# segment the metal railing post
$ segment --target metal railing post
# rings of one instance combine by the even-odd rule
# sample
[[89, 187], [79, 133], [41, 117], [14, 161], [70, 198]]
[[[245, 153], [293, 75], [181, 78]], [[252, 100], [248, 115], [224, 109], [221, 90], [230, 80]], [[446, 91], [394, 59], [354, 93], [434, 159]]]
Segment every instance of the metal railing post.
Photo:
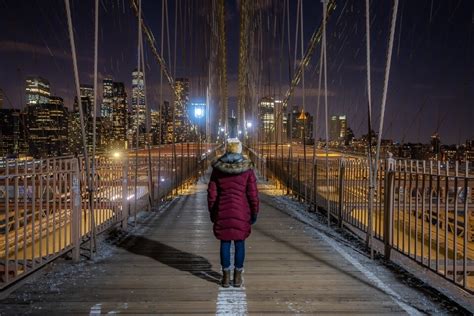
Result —
[[299, 201], [301, 200], [301, 188], [300, 165], [300, 158], [298, 158], [297, 161], [297, 188], [296, 195]]
[[344, 187], [345, 167], [345, 163], [344, 159], [340, 159], [339, 171], [339, 175], [338, 206], [338, 223], [340, 228], [342, 228], [343, 224], [343, 215], [342, 215], [344, 199], [343, 195], [344, 193]]
[[395, 175], [394, 166], [395, 160], [392, 158], [387, 158], [386, 169], [384, 191], [384, 210], [383, 214], [384, 226], [383, 236], [384, 242], [384, 255], [386, 260], [390, 260], [391, 251], [393, 238], [393, 224], [392, 220], [393, 216], [394, 185]]
[[154, 190], [152, 162], [151, 147], [149, 143], [147, 144], [148, 154], [148, 190], [149, 196], [148, 194], [149, 200], [149, 209], [150, 211], [153, 206], [155, 198], [154, 195]]
[[126, 230], [127, 229], [129, 213], [128, 194], [128, 168], [129, 170], [128, 161], [128, 157], [126, 157], [123, 163], [122, 194], [122, 216], [121, 221], [122, 229]]
[[72, 253], [72, 259], [74, 262], [78, 262], [80, 258], [81, 234], [81, 204], [82, 206], [81, 197], [80, 179], [79, 164], [79, 159], [75, 159], [74, 170], [72, 176], [72, 208], [71, 231], [71, 239], [73, 244]]
[[290, 195], [290, 188], [292, 181], [291, 165], [290, 161], [290, 157], [288, 154], [287, 165], [287, 173], [288, 175], [286, 180], [287, 182], [286, 191], [286, 195]]
[[317, 200], [317, 162], [318, 161], [314, 160], [314, 164], [313, 169], [314, 167], [313, 178], [313, 201], [314, 209], [315, 213], [318, 209]]

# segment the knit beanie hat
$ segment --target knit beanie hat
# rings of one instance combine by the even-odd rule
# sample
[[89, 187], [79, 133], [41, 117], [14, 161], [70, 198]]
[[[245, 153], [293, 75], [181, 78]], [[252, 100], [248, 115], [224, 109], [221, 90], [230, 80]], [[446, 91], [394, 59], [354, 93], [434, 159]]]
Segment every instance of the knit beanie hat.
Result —
[[228, 138], [226, 142], [226, 152], [228, 153], [241, 154], [242, 152], [242, 144], [238, 138]]

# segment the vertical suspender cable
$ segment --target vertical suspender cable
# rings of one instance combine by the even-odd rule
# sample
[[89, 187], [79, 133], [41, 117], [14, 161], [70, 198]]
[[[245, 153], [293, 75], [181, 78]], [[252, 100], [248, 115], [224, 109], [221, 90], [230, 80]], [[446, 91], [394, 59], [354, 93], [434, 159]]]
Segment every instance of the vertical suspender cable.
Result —
[[325, 110], [325, 137], [326, 141], [325, 152], [326, 174], [326, 198], [327, 203], [326, 205], [327, 211], [327, 215], [328, 227], [330, 224], [330, 210], [329, 205], [330, 207], [329, 198], [329, 170], [328, 149], [329, 145], [328, 126], [328, 117], [327, 82], [327, 61], [326, 33], [327, 11], [327, 0], [321, 0], [323, 7], [323, 26], [322, 47], [323, 55], [324, 77], [324, 88]]
[[[76, 91], [78, 106], [79, 104], [79, 109], [81, 129], [83, 148], [85, 170], [86, 172], [88, 190], [89, 196], [92, 191], [92, 185], [90, 169], [88, 153], [87, 148], [87, 142], [85, 129], [84, 116], [82, 105], [82, 102], [80, 94], [80, 86], [78, 70], [77, 61], [75, 42], [73, 30], [72, 23], [71, 13], [69, 0], [65, 0], [66, 13], [67, 15], [68, 29], [70, 42], [72, 57]], [[88, 205], [91, 218], [91, 237], [95, 239], [95, 225], [92, 206], [92, 201], [90, 198]]]
[[392, 15], [389, 43], [385, 72], [384, 85], [383, 90], [379, 128], [377, 144], [375, 162], [375, 170], [373, 173], [373, 183], [375, 183], [377, 179], [378, 165], [380, 154], [380, 150], [383, 128], [385, 111], [387, 94], [390, 72], [392, 56], [393, 46], [395, 33], [398, 8], [399, 0], [394, 0], [394, 3]]
[[[159, 120], [159, 130], [160, 134], [159, 136], [158, 159], [158, 200], [161, 200], [160, 194], [161, 182], [161, 153], [163, 142], [163, 137], [167, 135], [163, 131], [163, 75], [163, 71], [160, 65], [160, 89]], [[166, 1], [162, 0], [162, 4], [161, 9], [162, 9], [161, 28], [161, 44], [160, 49], [163, 54], [164, 40], [164, 27], [165, 7], [164, 5]], [[166, 130], [167, 132], [167, 126], [165, 123]]]
[[295, 39], [294, 58], [294, 62], [293, 69], [296, 69], [297, 61], [297, 50], [298, 44], [297, 46], [298, 40], [298, 36], [299, 30], [298, 25], [300, 24], [299, 19], [300, 19], [300, 15], [301, 9], [300, 11], [301, 4], [301, 0], [299, 0], [297, 4], [297, 13], [296, 11], [297, 18], [295, 30], [296, 34], [295, 35]]
[[[95, 14], [94, 47], [94, 97], [93, 120], [93, 140], [92, 163], [92, 183], [93, 189], [90, 194], [92, 215], [91, 215], [94, 219], [92, 220], [95, 224], [95, 216], [94, 209], [93, 198], [95, 191], [95, 182], [96, 160], [96, 136], [97, 118], [98, 90], [98, 36], [99, 14], [99, 0], [95, 0]], [[93, 242], [93, 246], [91, 245], [91, 257], [92, 255], [92, 249], [97, 249], [95, 243], [96, 241], [95, 236], [91, 239]], [[93, 232], [95, 235], [95, 230]]]
[[[136, 136], [135, 157], [135, 168], [134, 191], [134, 220], [136, 221], [137, 208], [138, 180], [138, 160], [139, 140], [140, 118], [139, 114], [140, 102], [140, 95], [139, 93], [134, 97], [136, 98], [135, 119]], [[141, 23], [142, 11], [141, 0], [138, 0], [138, 28], [137, 63], [137, 82], [138, 88], [140, 83], [141, 61], [141, 33], [142, 35], [141, 29], [142, 25]]]
[[[174, 158], [176, 153], [175, 142], [175, 121], [174, 123], [175, 115], [175, 108], [174, 101], [171, 108], [172, 110], [172, 131], [171, 135], [172, 149], [170, 177], [171, 182], [171, 194], [174, 193], [173, 189], [176, 184], [173, 170], [174, 170], [175, 166], [175, 162]], [[171, 50], [170, 37], [169, 22], [168, 1], [164, 0], [164, 9], [166, 22], [167, 42], [167, 47], [169, 64], [171, 68]], [[170, 67], [170, 74], [172, 70]], [[176, 93], [175, 96], [176, 98]]]
[[367, 89], [368, 111], [368, 149], [367, 153], [368, 161], [369, 183], [368, 200], [367, 225], [367, 229], [366, 244], [370, 249], [370, 255], [373, 260], [373, 229], [372, 225], [373, 215], [373, 206], [374, 190], [375, 186], [373, 180], [372, 174], [374, 173], [374, 166], [372, 158], [372, 112], [371, 89], [371, 68], [370, 45], [370, 0], [366, 0], [366, 46], [367, 68]]
[[[179, 193], [178, 186], [178, 179], [177, 164], [176, 137], [176, 126], [175, 122], [176, 118], [176, 104], [181, 105], [181, 95], [176, 95], [176, 98], [180, 98], [173, 104], [173, 146], [174, 172], [175, 184], [176, 188], [175, 191], [177, 195]], [[174, 48], [173, 59], [174, 63], [173, 70], [173, 76], [176, 80], [176, 71], [177, 49], [177, 4], [175, 1], [175, 6], [174, 29]], [[169, 29], [169, 23], [168, 26]]]
[[[303, 0], [299, 0], [301, 1], [300, 8], [300, 19], [301, 35], [300, 39], [301, 49], [302, 71], [302, 101], [303, 123], [303, 161], [304, 165], [303, 167], [304, 181], [306, 181], [306, 175], [307, 169], [306, 165], [307, 161], [307, 149], [306, 144], [307, 132], [306, 128], [307, 120], [306, 116], [305, 95], [305, 72], [304, 53], [305, 55], [304, 48], [304, 38], [303, 15]], [[307, 187], [305, 184], [304, 189], [305, 187], [304, 197], [306, 202], [307, 196]]]
[[150, 110], [149, 105], [147, 101], [146, 78], [144, 51], [143, 36], [141, 28], [142, 24], [142, 16], [140, 16], [139, 21], [139, 34], [141, 61], [141, 67], [143, 74], [143, 92], [145, 107], [145, 122], [146, 128], [145, 139], [145, 143], [147, 147], [148, 157], [148, 180], [149, 206], [151, 209], [154, 198], [154, 193], [153, 178], [151, 160], [151, 147], [150, 140], [151, 142], [150, 133]]
[[[289, 81], [289, 85], [291, 85], [292, 72], [291, 65], [291, 43], [290, 22], [290, 9], [289, 0], [287, 2], [287, 13], [288, 11], [287, 20], [287, 35], [288, 57], [288, 69]], [[293, 118], [293, 113], [291, 108], [290, 107], [288, 114], [289, 112], [289, 133], [286, 134], [289, 135], [288, 143], [289, 149], [288, 156], [288, 160], [290, 159], [293, 148], [292, 148], [291, 144], [293, 136], [293, 128], [292, 124]], [[288, 169], [288, 172], [290, 172], [290, 169]]]
[[387, 55], [387, 59], [385, 71], [384, 85], [383, 92], [381, 110], [381, 114], [379, 126], [379, 131], [377, 144], [376, 155], [376, 165], [377, 165], [379, 158], [381, 141], [383, 128], [385, 111], [387, 94], [389, 78], [390, 75], [391, 63], [393, 47], [395, 32], [397, 16], [399, 0], [394, 0], [394, 5], [392, 15], [392, 21], [391, 25], [390, 34], [389, 45]]
[[[313, 165], [316, 165], [317, 161], [316, 158], [316, 141], [318, 134], [319, 126], [318, 121], [320, 122], [319, 116], [320, 110], [320, 102], [322, 78], [323, 67], [324, 47], [321, 42], [321, 48], [319, 66], [319, 74], [318, 89], [317, 106], [315, 118], [314, 120], [316, 124], [315, 124], [317, 128], [315, 132], [315, 140], [313, 146]], [[315, 197], [314, 201], [315, 205], [315, 209], [317, 210], [317, 198]], [[315, 178], [317, 176], [316, 171], [317, 173], [317, 168], [314, 175]], [[318, 184], [318, 182], [316, 182], [316, 187]], [[313, 189], [317, 191], [317, 188]]]

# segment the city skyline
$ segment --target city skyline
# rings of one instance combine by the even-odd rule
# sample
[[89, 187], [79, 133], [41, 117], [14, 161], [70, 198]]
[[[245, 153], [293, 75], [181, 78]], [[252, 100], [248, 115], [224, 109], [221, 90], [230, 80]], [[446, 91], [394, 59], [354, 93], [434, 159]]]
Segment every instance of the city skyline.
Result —
[[[472, 77], [473, 59], [472, 31], [474, 26], [472, 15], [474, 3], [464, 0], [456, 3], [424, 0], [415, 2], [401, 1], [387, 105], [387, 120], [384, 130], [386, 138], [407, 142], [427, 142], [432, 134], [438, 132], [444, 144], [461, 144], [474, 137], [473, 118], [474, 82]], [[50, 2], [52, 10], [47, 11], [37, 3], [31, 5], [37, 10], [30, 10], [23, 2], [4, 1], [0, 26], [13, 32], [0, 34], [0, 87], [5, 93], [4, 107], [21, 108], [25, 106], [19, 96], [23, 88], [22, 82], [30, 73], [49, 78], [53, 95], [61, 95], [68, 107], [72, 106], [74, 97], [73, 78], [67, 36], [66, 22], [63, 18], [63, 1]], [[339, 5], [328, 21], [328, 80], [329, 116], [344, 112], [352, 123], [357, 136], [366, 133], [366, 114], [364, 42], [363, 2]], [[101, 7], [101, 33], [99, 41], [99, 82], [108, 77], [124, 83], [127, 91], [131, 91], [130, 73], [136, 68], [136, 19], [128, 5], [104, 3]], [[169, 57], [167, 45], [162, 53], [174, 75], [188, 77], [194, 88], [190, 92], [190, 98], [205, 95], [206, 72], [202, 66], [207, 57], [205, 53], [197, 49], [207, 37], [199, 32], [198, 39], [178, 26], [178, 35], [190, 41], [184, 45], [181, 38], [177, 44], [177, 58]], [[372, 42], [374, 122], [376, 126], [380, 104], [390, 11], [389, 4], [373, 3]], [[81, 83], [92, 83], [92, 4], [86, 1], [73, 1], [73, 17], [77, 33], [79, 64]], [[237, 98], [238, 4], [229, 0], [226, 4], [226, 19], [228, 50], [228, 94], [231, 109], [235, 108]], [[262, 84], [265, 94], [279, 97], [286, 91], [288, 74], [286, 42], [283, 57], [284, 67], [279, 64], [279, 50], [271, 50], [271, 42], [265, 42], [267, 58], [263, 69], [269, 74]], [[306, 106], [320, 119], [315, 123], [317, 134], [321, 135], [322, 112], [316, 114], [317, 99], [322, 93], [317, 86], [318, 56], [314, 56], [306, 72]], [[160, 97], [159, 68], [147, 47], [145, 53], [148, 85], [147, 98], [152, 108], [157, 110]], [[321, 11], [319, 2], [304, 1], [304, 46], [319, 22]], [[143, 1], [145, 18], [158, 39], [160, 35], [161, 3]], [[290, 1], [290, 58], [293, 65], [295, 45], [294, 41], [296, 1]], [[205, 15], [196, 3], [192, 3], [194, 24], [186, 26], [195, 31], [205, 31], [202, 21]], [[302, 89], [298, 86], [289, 106], [302, 104]], [[172, 100], [171, 88], [164, 82], [163, 87], [164, 99]], [[170, 43], [173, 50], [174, 17], [170, 16]], [[33, 30], [23, 27], [32, 23], [37, 27]], [[170, 2], [169, 10], [174, 12], [174, 2]], [[276, 20], [282, 18], [274, 13]]]

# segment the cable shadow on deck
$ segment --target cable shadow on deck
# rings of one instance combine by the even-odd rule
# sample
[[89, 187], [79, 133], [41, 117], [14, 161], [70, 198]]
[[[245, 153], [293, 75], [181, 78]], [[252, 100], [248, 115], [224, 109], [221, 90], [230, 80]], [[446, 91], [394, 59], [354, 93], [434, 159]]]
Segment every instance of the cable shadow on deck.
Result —
[[149, 239], [143, 236], [131, 235], [122, 242], [117, 245], [117, 246], [137, 255], [146, 256], [175, 269], [189, 273], [206, 281], [220, 285], [221, 274], [212, 270], [212, 265], [206, 258], [171, 247], [158, 241]]

